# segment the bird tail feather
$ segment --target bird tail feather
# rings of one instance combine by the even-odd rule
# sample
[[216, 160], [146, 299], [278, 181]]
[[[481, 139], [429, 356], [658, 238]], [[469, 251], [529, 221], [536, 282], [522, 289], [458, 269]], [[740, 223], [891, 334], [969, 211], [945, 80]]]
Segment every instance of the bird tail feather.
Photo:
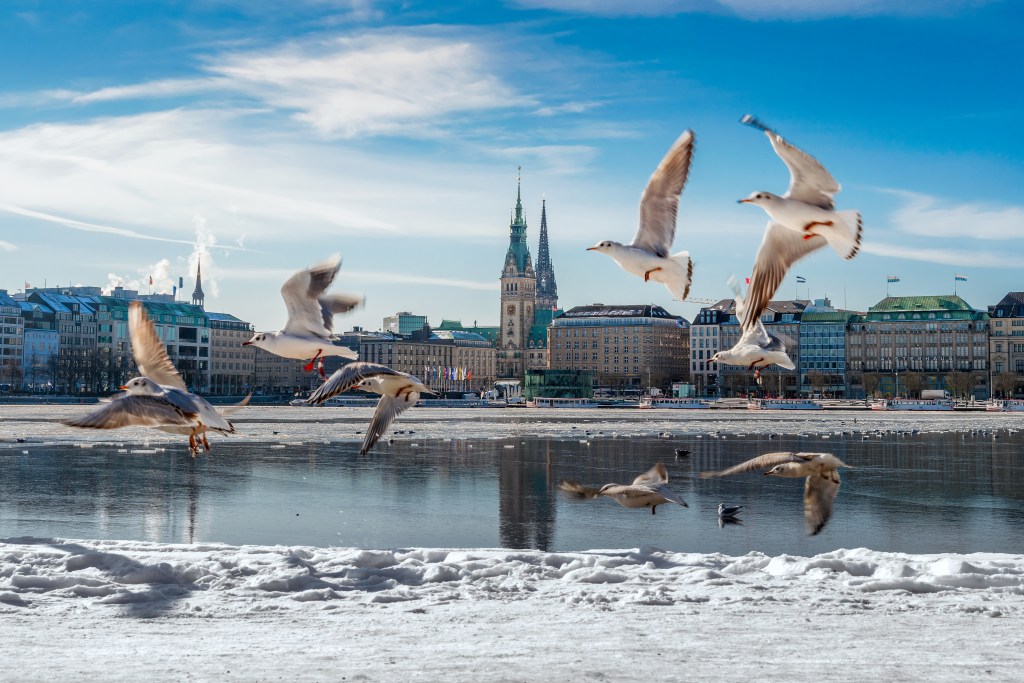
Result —
[[820, 233], [824, 236], [835, 251], [844, 259], [851, 259], [855, 257], [861, 248], [862, 227], [861, 214], [856, 210], [836, 211], [837, 220], [833, 229], [825, 229]]
[[683, 251], [668, 257], [680, 266], [685, 275], [670, 282], [665, 282], [665, 284], [674, 297], [683, 302], [688, 296], [692, 280], [693, 264], [688, 252]]

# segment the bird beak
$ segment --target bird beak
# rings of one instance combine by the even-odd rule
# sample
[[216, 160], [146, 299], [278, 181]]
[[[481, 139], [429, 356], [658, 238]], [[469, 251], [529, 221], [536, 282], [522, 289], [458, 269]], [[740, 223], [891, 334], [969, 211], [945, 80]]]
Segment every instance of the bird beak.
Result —
[[764, 474], [762, 475], [766, 476], [770, 475], [770, 472], [767, 471], [762, 473]]
[[251, 341], [241, 342], [241, 346], [247, 346], [252, 345], [252, 343]]
[[127, 391], [128, 389], [129, 388], [125, 385], [121, 385], [120, 387], [119, 385], [119, 390], [123, 390]]
[[752, 201], [749, 199], [746, 198], [738, 200], [737, 199], [737, 203], [749, 203]]
[[598, 247], [590, 247], [585, 250], [591, 251], [589, 250], [598, 250]]

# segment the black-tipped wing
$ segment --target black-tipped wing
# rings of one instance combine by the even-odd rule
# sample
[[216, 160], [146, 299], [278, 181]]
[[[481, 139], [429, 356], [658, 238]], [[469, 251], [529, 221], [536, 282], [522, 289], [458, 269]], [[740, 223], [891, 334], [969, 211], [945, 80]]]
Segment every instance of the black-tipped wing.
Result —
[[162, 342], [157, 335], [155, 326], [146, 314], [143, 304], [138, 301], [133, 301], [129, 304], [128, 321], [129, 334], [134, 357], [141, 375], [150, 379], [162, 386], [169, 386], [186, 391], [186, 385], [171, 361]]
[[585, 486], [573, 480], [561, 480], [558, 485], [558, 489], [570, 497], [581, 500], [589, 500], [593, 499], [599, 495], [600, 489]]
[[757, 470], [768, 469], [782, 463], [789, 462], [799, 462], [807, 459], [801, 455], [793, 452], [774, 452], [759, 456], [721, 471], [708, 471], [699, 473], [701, 478], [708, 478], [726, 476]]
[[381, 437], [397, 416], [417, 403], [420, 396], [418, 392], [413, 391], [398, 397], [394, 397], [385, 394], [381, 396], [367, 432], [360, 454], [366, 454]]
[[82, 417], [63, 421], [68, 426], [97, 429], [113, 429], [131, 426], [149, 426], [153, 427], [174, 425], [183, 426], [192, 425], [197, 413], [188, 413], [161, 397], [126, 395], [125, 396], [104, 404], [97, 410]]
[[342, 367], [331, 375], [306, 401], [310, 404], [319, 404], [338, 394], [345, 392], [367, 379], [383, 375], [398, 375], [402, 374], [383, 365], [374, 363], [362, 362], [353, 362]]
[[228, 416], [237, 412], [249, 404], [253, 393], [249, 393], [243, 400], [236, 404], [229, 406], [223, 406], [215, 409], [223, 416]]
[[281, 286], [281, 295], [286, 305], [288, 318], [284, 331], [297, 335], [311, 335], [328, 338], [332, 332], [324, 325], [324, 315], [320, 300], [326, 290], [332, 283], [341, 265], [341, 256], [336, 254], [324, 261], [294, 274]]
[[322, 296], [318, 300], [320, 306], [322, 321], [325, 329], [333, 333], [333, 315], [348, 312], [363, 304], [364, 297], [342, 293]]
[[668, 483], [668, 478], [667, 471], [663, 463], [659, 462], [646, 472], [636, 477], [633, 482], [633, 485], [643, 485], [654, 486]]
[[631, 245], [651, 252], [660, 257], [668, 257], [674, 239], [679, 198], [687, 180], [694, 146], [694, 132], [688, 129], [678, 138], [664, 157], [652, 175], [641, 196], [640, 205], [639, 227]]
[[810, 475], [806, 479], [804, 501], [804, 511], [807, 530], [810, 535], [814, 535], [821, 531], [831, 516], [834, 501], [840, 487], [840, 477], [837, 470], [829, 470], [819, 474]]
[[775, 151], [789, 169], [791, 176], [790, 186], [785, 196], [829, 210], [834, 210], [834, 195], [842, 189], [839, 184], [823, 166], [814, 158], [771, 131], [765, 131]]
[[749, 329], [761, 316], [785, 277], [791, 265], [808, 254], [826, 245], [826, 238], [817, 235], [805, 240], [804, 236], [777, 223], [769, 221], [760, 247], [756, 256], [741, 323], [744, 330]]

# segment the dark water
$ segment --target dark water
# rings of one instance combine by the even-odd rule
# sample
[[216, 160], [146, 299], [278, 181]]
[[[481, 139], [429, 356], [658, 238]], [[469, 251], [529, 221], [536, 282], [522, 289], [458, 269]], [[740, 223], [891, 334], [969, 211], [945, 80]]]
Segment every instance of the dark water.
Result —
[[[156, 453], [131, 453], [132, 446], [55, 444], [0, 450], [0, 538], [23, 536], [130, 539], [170, 542], [217, 541], [235, 544], [272, 544], [370, 547], [502, 547], [574, 550], [654, 545], [667, 550], [740, 554], [753, 550], [807, 555], [850, 546], [917, 553], [990, 551], [1024, 553], [1024, 435], [1004, 432], [998, 437], [957, 433], [836, 437], [807, 436], [702, 438], [590, 437], [588, 443], [537, 436], [488, 440], [399, 439], [389, 450], [359, 457], [358, 442], [286, 446], [219, 439], [214, 455], [192, 461], [179, 447]], [[818, 537], [806, 537], [802, 517], [803, 481], [771, 478], [756, 473], [705, 481], [695, 475], [704, 469], [718, 469], [771, 450], [829, 450], [857, 469], [845, 471], [832, 520]], [[571, 478], [597, 485], [613, 481], [625, 483], [660, 460], [667, 464], [671, 485], [691, 507], [665, 506], [653, 517], [647, 509], [627, 510], [607, 499], [576, 503], [557, 493], [558, 479]], [[720, 501], [745, 505], [740, 524], [719, 527], [715, 509]], [[692, 448], [691, 457], [675, 461], [674, 447]]]

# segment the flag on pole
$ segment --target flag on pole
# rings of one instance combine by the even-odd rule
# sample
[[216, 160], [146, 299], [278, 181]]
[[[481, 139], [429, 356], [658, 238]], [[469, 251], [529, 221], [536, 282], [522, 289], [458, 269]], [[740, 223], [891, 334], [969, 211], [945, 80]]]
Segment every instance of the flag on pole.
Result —
[[472, 374], [471, 370], [467, 370], [466, 377], [467, 380], [471, 380], [472, 378]]
[[24, 288], [26, 292], [31, 286], [29, 282], [25, 281], [24, 284]]
[[745, 284], [749, 285], [751, 280], [751, 278], [750, 277], [746, 277], [745, 280]]
[[900, 278], [897, 276], [888, 276], [887, 278], [887, 282], [889, 283], [893, 283], [900, 282]]
[[153, 284], [153, 278], [151, 274], [149, 277], [149, 285], [152, 286]]
[[967, 277], [963, 275], [959, 274], [954, 274], [954, 280], [957, 281], [967, 282]]
[[796, 276], [796, 282], [799, 284], [803, 284], [807, 281], [806, 280], [803, 276]]

